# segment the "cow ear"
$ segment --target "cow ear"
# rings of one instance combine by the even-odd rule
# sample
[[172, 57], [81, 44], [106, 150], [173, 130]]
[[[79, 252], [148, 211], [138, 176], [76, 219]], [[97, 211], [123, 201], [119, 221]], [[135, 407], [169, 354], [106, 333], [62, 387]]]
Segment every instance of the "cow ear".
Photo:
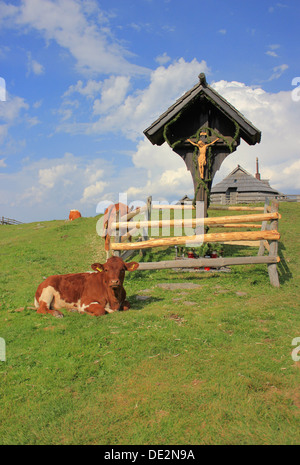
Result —
[[96, 271], [102, 272], [103, 270], [103, 265], [99, 263], [95, 263], [91, 265], [91, 268]]
[[129, 263], [125, 263], [125, 268], [126, 266], [127, 271], [132, 271], [136, 270], [139, 266], [139, 263], [135, 262], [131, 262]]

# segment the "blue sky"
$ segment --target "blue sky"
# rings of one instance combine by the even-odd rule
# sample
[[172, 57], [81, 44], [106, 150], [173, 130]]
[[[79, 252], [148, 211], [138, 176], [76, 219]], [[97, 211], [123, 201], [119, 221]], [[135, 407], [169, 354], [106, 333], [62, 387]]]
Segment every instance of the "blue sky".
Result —
[[26, 222], [67, 218], [70, 209], [78, 208], [84, 216], [94, 216], [100, 201], [118, 201], [119, 192], [127, 193], [128, 201], [145, 200], [149, 194], [156, 200], [174, 201], [186, 194], [192, 195], [192, 179], [183, 162], [166, 144], [157, 148], [144, 138], [143, 131], [179, 97], [197, 83], [199, 72], [205, 72], [208, 82], [262, 131], [262, 142], [253, 147], [242, 142], [238, 150], [225, 160], [215, 178], [217, 183], [238, 164], [254, 174], [255, 158], [259, 158], [261, 176], [270, 180], [271, 186], [285, 193], [300, 193], [299, 125], [300, 109], [300, 47], [299, 34], [300, 4], [298, 0], [277, 1], [205, 0], [111, 0], [107, 1], [85, 0], [8, 0], [0, 2], [0, 76], [5, 80], [6, 100], [0, 100], [0, 214]]

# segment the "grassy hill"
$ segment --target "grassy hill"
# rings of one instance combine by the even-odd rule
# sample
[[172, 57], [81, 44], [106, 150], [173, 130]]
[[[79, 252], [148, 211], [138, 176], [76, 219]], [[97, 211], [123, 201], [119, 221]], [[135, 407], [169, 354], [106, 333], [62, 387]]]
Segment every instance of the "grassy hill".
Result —
[[[0, 444], [187, 444], [299, 444], [299, 363], [291, 358], [293, 338], [300, 336], [299, 299], [299, 246], [300, 204], [280, 203], [280, 209], [283, 217], [279, 224], [281, 236], [279, 251], [281, 262], [279, 266], [281, 287], [277, 289], [270, 287], [266, 265], [232, 267], [231, 273], [187, 273], [172, 270], [128, 273], [124, 284], [132, 307], [129, 312], [119, 312], [97, 318], [65, 311], [63, 319], [38, 314], [25, 306], [32, 306], [36, 288], [45, 276], [91, 270], [90, 265], [96, 261], [105, 262], [104, 243], [96, 233], [97, 218], [82, 218], [72, 222], [54, 221], [0, 227], [0, 337], [6, 341], [6, 361], [0, 363]], [[225, 249], [225, 255], [241, 254], [241, 248]], [[179, 287], [183, 283], [195, 284], [189, 289]], [[177, 283], [177, 289], [169, 289], [167, 283]]]

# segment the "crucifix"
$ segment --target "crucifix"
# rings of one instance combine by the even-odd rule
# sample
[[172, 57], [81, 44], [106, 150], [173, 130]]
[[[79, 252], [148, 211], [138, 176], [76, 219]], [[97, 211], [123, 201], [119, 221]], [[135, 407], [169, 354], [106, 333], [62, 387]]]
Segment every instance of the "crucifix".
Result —
[[[214, 144], [220, 138], [216, 138], [213, 142], [206, 144], [200, 139], [198, 142], [193, 142], [190, 138], [185, 141], [188, 142], [197, 147], [198, 147], [199, 151], [198, 159], [198, 163], [200, 178], [204, 180], [204, 167], [206, 164], [206, 151], [207, 147]], [[207, 136], [206, 132], [202, 132], [201, 131], [200, 136], [204, 135]]]
[[204, 216], [206, 216], [209, 203], [210, 192], [214, 176], [227, 156], [236, 150], [240, 142], [241, 138], [250, 145], [254, 145], [260, 142], [261, 132], [235, 108], [211, 87], [207, 84], [205, 74], [200, 72], [198, 83], [178, 99], [155, 121], [143, 132], [153, 145], [161, 145], [165, 142], [182, 158], [187, 168], [191, 173], [194, 186], [194, 196], [193, 203], [199, 201], [204, 203]]

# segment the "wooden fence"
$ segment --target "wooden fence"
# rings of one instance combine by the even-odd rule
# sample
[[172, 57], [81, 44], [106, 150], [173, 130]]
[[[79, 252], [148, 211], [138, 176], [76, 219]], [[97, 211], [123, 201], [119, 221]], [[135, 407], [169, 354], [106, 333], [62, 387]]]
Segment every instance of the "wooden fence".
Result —
[[7, 218], [3, 216], [1, 217], [0, 218], [1, 218], [0, 223], [2, 225], [10, 225], [23, 224], [23, 223], [14, 219]]
[[[240, 206], [220, 207], [210, 207], [210, 211], [215, 210], [235, 210], [247, 213], [245, 214], [216, 217], [164, 220], [151, 220], [151, 210], [180, 209], [193, 209], [192, 205], [153, 205], [148, 197], [147, 206], [130, 213], [130, 218], [126, 215], [111, 223], [111, 229], [115, 231], [115, 241], [110, 243], [110, 254], [118, 255], [125, 259], [137, 250], [166, 246], [182, 245], [195, 247], [200, 246], [204, 243], [213, 243], [232, 244], [236, 245], [258, 247], [258, 254], [254, 257], [232, 257], [179, 259], [157, 262], [141, 262], [138, 270], [179, 268], [191, 268], [202, 267], [219, 268], [223, 266], [254, 264], [267, 264], [270, 282], [274, 287], [279, 287], [279, 281], [277, 269], [277, 264], [280, 260], [278, 256], [278, 243], [280, 236], [278, 229], [278, 222], [281, 216], [278, 210], [278, 202], [273, 199], [270, 206], [268, 201], [264, 207], [244, 207]], [[148, 238], [148, 228], [160, 228], [182, 226], [194, 228], [210, 226], [235, 229], [242, 228], [252, 229], [249, 231], [219, 232], [170, 237]], [[142, 236], [138, 242], [125, 242], [140, 229], [143, 231]], [[145, 215], [146, 219], [135, 221], [131, 220], [142, 211]], [[248, 214], [253, 210], [255, 214]], [[269, 255], [264, 255], [266, 250]]]

